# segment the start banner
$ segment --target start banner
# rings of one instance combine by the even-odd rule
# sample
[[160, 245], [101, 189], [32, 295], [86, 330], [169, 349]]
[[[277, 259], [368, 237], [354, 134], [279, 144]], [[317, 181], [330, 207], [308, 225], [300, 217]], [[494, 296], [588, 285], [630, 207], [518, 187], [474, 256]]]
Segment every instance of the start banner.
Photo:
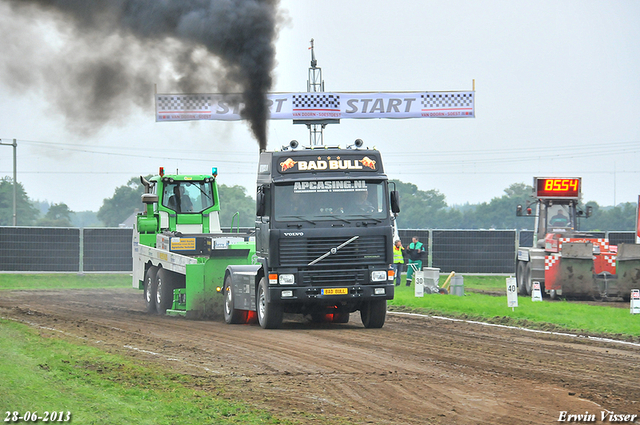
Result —
[[[270, 112], [270, 119], [306, 120], [327, 120], [381, 118], [401, 119], [406, 118], [471, 118], [475, 117], [474, 104], [474, 91], [420, 92], [337, 93], [319, 92], [268, 94], [267, 99]], [[238, 95], [206, 94], [156, 94], [156, 121], [225, 120], [242, 120], [241, 112], [244, 107]]]

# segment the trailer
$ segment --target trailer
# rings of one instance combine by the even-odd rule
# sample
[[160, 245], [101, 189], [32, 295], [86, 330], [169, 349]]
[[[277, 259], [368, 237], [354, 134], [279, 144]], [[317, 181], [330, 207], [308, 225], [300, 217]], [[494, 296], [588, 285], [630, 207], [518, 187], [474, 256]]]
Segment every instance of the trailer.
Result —
[[516, 266], [516, 275], [519, 293], [523, 295], [530, 295], [533, 282], [539, 282], [543, 293], [553, 299], [559, 296], [597, 299], [619, 297], [629, 300], [632, 288], [637, 286], [640, 276], [640, 252], [638, 245], [611, 245], [608, 240], [578, 230], [578, 219], [591, 217], [592, 209], [588, 205], [585, 212], [578, 207], [582, 186], [581, 178], [550, 178], [534, 177], [532, 200], [524, 207], [518, 204], [516, 212], [518, 216], [535, 216], [534, 238], [532, 247], [519, 247], [517, 251]]
[[221, 313], [228, 324], [257, 321], [264, 329], [280, 327], [285, 313], [302, 314], [314, 321], [348, 322], [350, 313], [359, 311], [365, 328], [382, 328], [386, 317], [386, 302], [394, 297], [392, 258], [393, 232], [396, 216], [399, 212], [398, 192], [390, 189], [379, 151], [362, 148], [360, 140], [345, 149], [339, 147], [301, 148], [294, 142], [279, 151], [260, 153], [257, 182], [255, 231], [250, 234], [221, 233], [218, 216], [220, 208], [215, 180], [216, 170], [210, 175], [166, 175], [162, 172], [148, 181], [141, 179], [146, 189], [142, 198], [147, 210], [138, 216], [134, 232], [133, 250], [134, 260], [133, 286], [142, 290], [149, 313], [183, 315], [189, 318], [216, 316]]

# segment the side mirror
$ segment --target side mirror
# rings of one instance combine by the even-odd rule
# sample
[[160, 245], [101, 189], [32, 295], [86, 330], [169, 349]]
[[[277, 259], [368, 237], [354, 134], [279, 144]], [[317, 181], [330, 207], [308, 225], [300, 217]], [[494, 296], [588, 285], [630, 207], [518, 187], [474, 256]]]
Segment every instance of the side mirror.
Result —
[[159, 199], [157, 195], [149, 193], [145, 193], [141, 196], [142, 200], [142, 203], [146, 204], [150, 204], [157, 203]]
[[259, 216], [263, 216], [265, 212], [265, 197], [264, 192], [260, 191], [257, 192], [256, 201], [256, 215]]
[[593, 212], [593, 207], [591, 206], [587, 206], [586, 209], [586, 216], [587, 218], [591, 216]]
[[398, 214], [400, 212], [399, 197], [399, 192], [394, 190], [390, 192], [390, 195], [391, 209], [394, 214]]

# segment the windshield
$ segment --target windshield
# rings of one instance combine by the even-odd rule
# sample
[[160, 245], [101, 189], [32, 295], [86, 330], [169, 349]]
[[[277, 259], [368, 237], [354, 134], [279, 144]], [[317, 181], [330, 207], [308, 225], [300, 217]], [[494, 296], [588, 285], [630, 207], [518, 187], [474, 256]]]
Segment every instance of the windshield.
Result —
[[162, 205], [170, 209], [180, 213], [198, 213], [214, 205], [212, 189], [212, 184], [203, 182], [193, 182], [184, 181], [171, 183], [165, 185], [162, 200]]
[[[555, 228], [573, 228], [573, 224], [571, 218], [571, 210], [569, 205], [565, 205], [556, 204], [546, 207], [547, 226], [548, 229]], [[544, 205], [543, 208], [544, 211]]]
[[369, 218], [376, 219], [383, 219], [389, 216], [385, 193], [385, 186], [383, 182], [362, 180], [335, 180], [333, 181], [302, 181], [275, 186], [275, 193], [274, 218], [278, 221], [344, 220]]

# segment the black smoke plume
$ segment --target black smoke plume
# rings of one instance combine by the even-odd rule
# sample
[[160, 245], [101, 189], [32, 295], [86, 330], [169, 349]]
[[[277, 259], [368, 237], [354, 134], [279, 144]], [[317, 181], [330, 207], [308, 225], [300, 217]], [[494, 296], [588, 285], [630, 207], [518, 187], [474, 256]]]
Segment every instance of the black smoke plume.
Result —
[[243, 117], [248, 120], [261, 149], [265, 149], [268, 113], [266, 95], [272, 84], [271, 72], [275, 65], [275, 42], [280, 16], [277, 9], [278, 0], [0, 0], [0, 36], [4, 38], [0, 50], [4, 59], [0, 65], [0, 79], [17, 91], [31, 90], [40, 91], [65, 115], [68, 125], [74, 130], [83, 134], [93, 133], [108, 123], [123, 121], [133, 106], [150, 107], [154, 82], [162, 89], [188, 93], [206, 92], [242, 93]]

